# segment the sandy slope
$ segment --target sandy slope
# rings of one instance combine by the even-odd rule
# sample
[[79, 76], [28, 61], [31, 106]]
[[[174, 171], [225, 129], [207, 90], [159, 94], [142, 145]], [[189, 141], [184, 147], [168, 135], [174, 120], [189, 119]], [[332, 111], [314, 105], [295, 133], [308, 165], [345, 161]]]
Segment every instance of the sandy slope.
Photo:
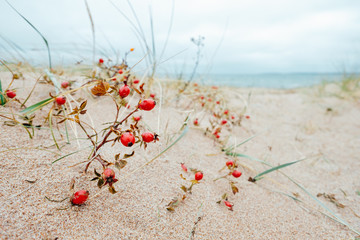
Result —
[[[236, 196], [230, 195], [230, 200], [235, 204], [233, 212], [216, 203], [222, 194], [230, 190], [226, 181], [220, 180], [214, 183], [213, 179], [220, 175], [219, 171], [228, 158], [220, 150], [220, 145], [204, 135], [202, 130], [191, 126], [189, 132], [172, 148], [150, 165], [131, 175], [127, 174], [156, 155], [166, 146], [169, 134], [178, 132], [187, 114], [171, 106], [162, 106], [160, 118], [160, 131], [158, 131], [158, 110], [144, 115], [144, 119], [151, 129], [160, 133], [160, 142], [150, 145], [146, 151], [138, 150], [127, 166], [118, 175], [121, 181], [116, 184], [117, 194], [113, 195], [105, 191], [93, 198], [84, 206], [61, 210], [56, 209], [68, 206], [68, 202], [58, 203], [46, 201], [45, 196], [55, 199], [61, 199], [68, 194], [70, 180], [75, 176], [76, 182], [75, 189], [88, 189], [93, 197], [99, 191], [94, 182], [88, 181], [94, 176], [91, 171], [86, 175], [81, 173], [84, 165], [71, 166], [85, 160], [90, 151], [84, 151], [66, 158], [53, 165], [50, 163], [59, 156], [54, 153], [33, 149], [38, 146], [48, 146], [52, 144], [50, 132], [46, 130], [37, 130], [34, 139], [30, 140], [23, 128], [1, 125], [0, 166], [0, 233], [1, 239], [190, 239], [194, 230], [194, 239], [352, 239], [356, 234], [340, 224], [319, 213], [316, 209], [324, 211], [300, 189], [279, 173], [272, 173], [255, 184], [246, 180], [269, 167], [247, 159], [241, 159], [243, 176], [237, 180], [240, 191]], [[360, 189], [360, 159], [359, 155], [360, 137], [360, 105], [354, 101], [341, 100], [335, 97], [315, 96], [313, 89], [286, 91], [252, 89], [224, 89], [235, 108], [239, 103], [238, 94], [245, 97], [252, 91], [248, 112], [250, 119], [244, 119], [242, 127], [234, 128], [232, 134], [237, 142], [258, 133], [256, 138], [236, 149], [235, 151], [265, 160], [274, 165], [309, 157], [309, 159], [284, 169], [283, 172], [294, 178], [314, 195], [320, 193], [335, 194], [336, 199], [346, 207], [340, 208], [322, 197], [317, 198], [333, 211], [351, 224], [355, 229], [360, 230], [360, 208], [360, 197], [355, 192]], [[172, 198], [181, 195], [180, 186], [185, 182], [179, 177], [181, 162], [204, 171], [203, 183], [194, 187], [193, 192], [172, 214], [164, 207]], [[103, 98], [89, 104], [88, 108], [96, 127], [103, 122], [111, 120], [114, 113], [110, 99]], [[83, 140], [64, 146], [62, 155], [90, 144]], [[116, 151], [130, 152], [119, 145], [102, 151], [110, 160]], [[42, 86], [37, 89], [32, 102], [45, 98], [48, 91], [46, 87]], [[296, 202], [290, 198], [277, 192], [295, 194], [303, 203]], [[18, 81], [18, 87], [31, 86], [31, 84]], [[3, 151], [19, 147], [25, 148], [14, 151]], [[31, 184], [25, 180], [38, 180]], [[23, 90], [19, 90], [18, 95], [25, 94]]]

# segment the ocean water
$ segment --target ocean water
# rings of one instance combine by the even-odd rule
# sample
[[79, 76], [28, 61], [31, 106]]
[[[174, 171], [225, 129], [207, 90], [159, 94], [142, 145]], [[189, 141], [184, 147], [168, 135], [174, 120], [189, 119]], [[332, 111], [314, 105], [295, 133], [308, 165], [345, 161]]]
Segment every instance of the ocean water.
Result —
[[303, 87], [307, 87], [320, 84], [325, 81], [328, 82], [340, 81], [343, 77], [343, 73], [265, 73], [261, 74], [213, 74], [199, 79], [196, 81], [208, 85], [226, 86], [243, 87], [267, 88], [286, 89], [298, 88]]

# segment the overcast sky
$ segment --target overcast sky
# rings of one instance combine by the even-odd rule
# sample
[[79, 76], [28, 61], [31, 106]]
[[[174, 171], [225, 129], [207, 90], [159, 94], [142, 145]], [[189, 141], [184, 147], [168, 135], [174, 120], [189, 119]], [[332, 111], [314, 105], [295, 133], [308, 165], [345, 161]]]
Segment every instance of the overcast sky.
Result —
[[[251, 73], [274, 72], [334, 72], [346, 69], [354, 71], [360, 64], [360, 1], [338, 0], [304, 0], [300, 1], [282, 0], [225, 0], [221, 1], [201, 0], [152, 0], [131, 0], [147, 40], [151, 44], [150, 17], [150, 7], [152, 12], [157, 56], [161, 55], [171, 22], [172, 6], [174, 2], [173, 22], [168, 44], [162, 60], [168, 60], [159, 66], [161, 71], [181, 71], [185, 65], [185, 71], [189, 72], [194, 64], [196, 55], [196, 46], [190, 41], [190, 37], [205, 36], [204, 45], [200, 62], [202, 71], [209, 70], [213, 73]], [[91, 61], [92, 34], [84, 0], [8, 0], [48, 38], [53, 54], [54, 63], [71, 64], [84, 58]], [[97, 48], [97, 57], [114, 57], [114, 49], [121, 55], [131, 47], [136, 49], [129, 59], [135, 63], [144, 55], [134, 29], [113, 5], [122, 11], [136, 24], [135, 20], [126, 0], [87, 0], [95, 25]], [[41, 39], [32, 28], [8, 6], [4, 0], [0, 0], [0, 58], [10, 58], [14, 50], [10, 45], [15, 43], [27, 52], [23, 55], [32, 62], [46, 64], [47, 59], [44, 45]]]

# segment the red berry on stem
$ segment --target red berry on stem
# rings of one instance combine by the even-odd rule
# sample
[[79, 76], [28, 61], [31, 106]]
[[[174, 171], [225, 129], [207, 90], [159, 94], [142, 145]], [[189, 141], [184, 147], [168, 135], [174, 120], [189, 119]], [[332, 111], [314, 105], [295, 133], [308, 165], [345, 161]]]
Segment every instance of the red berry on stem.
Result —
[[130, 132], [126, 132], [122, 134], [120, 139], [122, 144], [127, 147], [131, 147], [135, 142], [135, 138], [133, 134]]
[[84, 204], [87, 199], [88, 199], [89, 193], [90, 192], [83, 190], [79, 190], [81, 191], [77, 191], [71, 198], [71, 203], [75, 205], [80, 205]]
[[231, 116], [231, 119], [235, 119], [235, 116]]
[[250, 119], [250, 116], [248, 115], [245, 116], [246, 119]]
[[216, 104], [220, 104], [220, 101], [216, 101]]
[[151, 98], [155, 98], [155, 94], [153, 93], [151, 94], [150, 95]]
[[229, 202], [225, 200], [224, 199], [224, 203], [227, 207], [232, 208], [233, 205]]
[[145, 132], [141, 134], [143, 141], [148, 143], [153, 141], [154, 139], [154, 134], [150, 132]]
[[203, 100], [204, 98], [204, 96], [201, 96], [200, 99]]
[[132, 82], [135, 84], [137, 84], [141, 81], [137, 79], [136, 79]]
[[56, 97], [56, 99], [55, 99], [57, 104], [60, 105], [61, 105], [65, 104], [66, 100], [67, 99], [63, 96], [58, 96], [60, 97]]
[[227, 122], [227, 120], [222, 120], [221, 123], [223, 125], [225, 125]]
[[240, 171], [236, 170], [235, 169], [232, 173], [232, 174], [235, 178], [239, 178], [242, 174]]
[[118, 72], [119, 74], [123, 74], [123, 70], [119, 70]]
[[233, 166], [234, 164], [235, 163], [231, 160], [230, 160], [226, 162], [226, 166]]
[[195, 180], [200, 181], [203, 177], [203, 173], [201, 172], [197, 172], [195, 175]]
[[99, 64], [105, 63], [104, 62], [104, 61], [101, 57], [99, 60]]
[[113, 169], [107, 168], [103, 171], [103, 175], [102, 173], [104, 179], [107, 180], [107, 179], [111, 179], [115, 178], [115, 173]]
[[225, 110], [224, 113], [224, 114], [228, 114], [229, 112], [229, 110]]
[[182, 166], [183, 171], [187, 172], [188, 171], [187, 168], [184, 163], [181, 163], [181, 168]]
[[154, 100], [150, 99], [146, 99], [142, 101], [141, 101], [139, 105], [139, 108], [142, 110], [149, 111], [153, 109], [155, 107], [156, 103]]
[[194, 125], [197, 125], [195, 126], [199, 125], [198, 119], [195, 119], [194, 121]]
[[122, 86], [119, 90], [119, 94], [121, 98], [123, 98], [127, 97], [130, 93], [130, 88], [126, 85]]
[[133, 117], [134, 121], [138, 121], [137, 122], [141, 120], [141, 116], [135, 116], [137, 117]]
[[67, 81], [65, 81], [61, 83], [61, 87], [65, 89], [69, 86], [69, 82]]
[[217, 139], [220, 138], [220, 135], [217, 134], [216, 137]]
[[16, 93], [10, 90], [7, 90], [6, 93], [7, 97], [11, 98], [11, 99], [15, 97], [16, 95]]

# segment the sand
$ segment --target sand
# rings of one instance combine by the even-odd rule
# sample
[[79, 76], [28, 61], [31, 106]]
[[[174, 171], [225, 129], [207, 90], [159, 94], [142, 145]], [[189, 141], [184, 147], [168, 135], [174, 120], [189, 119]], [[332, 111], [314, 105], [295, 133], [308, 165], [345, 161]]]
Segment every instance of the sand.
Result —
[[[118, 192], [113, 195], [106, 191], [98, 189], [95, 182], [91, 182], [94, 166], [101, 172], [101, 165], [94, 163], [87, 174], [82, 173], [85, 163], [78, 164], [86, 159], [90, 150], [83, 151], [51, 164], [56, 158], [89, 145], [85, 140], [74, 141], [67, 145], [57, 134], [62, 153], [52, 146], [45, 151], [37, 148], [53, 145], [50, 130], [35, 130], [35, 137], [30, 140], [23, 127], [3, 125], [5, 119], [1, 118], [0, 171], [0, 239], [353, 239], [358, 235], [353, 231], [319, 212], [330, 214], [297, 186], [279, 172], [272, 172], [256, 183], [249, 182], [248, 179], [270, 167], [245, 158], [239, 158], [243, 175], [236, 181], [240, 193], [232, 195], [228, 182], [222, 179], [214, 183], [213, 179], [222, 175], [219, 171], [230, 157], [221, 152], [221, 144], [212, 138], [205, 136], [202, 127], [196, 127], [189, 123], [189, 130], [180, 141], [149, 165], [130, 175], [128, 174], [154, 157], [178, 136], [180, 128], [191, 109], [186, 109], [184, 104], [166, 103], [165, 99], [154, 111], [141, 115], [150, 129], [159, 133], [161, 141], [149, 144], [146, 150], [135, 148], [136, 152], [124, 169], [115, 172], [120, 181], [114, 185]], [[246, 113], [251, 119], [243, 119], [241, 127], [232, 127], [229, 142], [238, 142], [257, 134], [254, 138], [234, 151], [264, 160], [273, 166], [305, 158], [306, 160], [282, 169], [282, 172], [294, 179], [315, 196], [320, 193], [334, 194], [337, 202], [343, 204], [343, 209], [322, 196], [315, 197], [355, 229], [360, 231], [360, 196], [355, 192], [360, 190], [360, 157], [359, 153], [360, 139], [360, 101], [348, 100], [318, 92], [316, 88], [290, 90], [240, 89], [222, 87], [218, 90], [228, 99], [230, 109], [243, 108], [243, 100], [251, 94]], [[183, 193], [179, 187], [185, 183], [180, 177], [181, 172], [190, 179], [192, 174], [183, 173], [180, 166], [183, 161], [189, 167], [200, 169], [204, 172], [204, 180], [193, 188], [193, 193], [172, 212], [166, 211], [166, 204]], [[101, 127], [101, 123], [113, 120], [114, 108], [110, 99], [105, 97], [89, 101], [88, 110], [95, 127]], [[61, 203], [48, 201], [45, 196], [54, 199], [61, 199], [69, 195], [69, 184], [74, 177], [76, 190], [85, 189], [90, 192], [91, 199], [81, 207], [73, 206], [65, 210], [57, 210], [71, 206], [67, 200]], [[36, 74], [26, 76], [27, 81], [20, 79], [15, 84], [19, 89], [17, 93], [20, 97], [30, 91]], [[40, 84], [28, 104], [34, 103], [47, 97], [50, 87]], [[111, 159], [116, 152], [131, 153], [118, 144], [113, 147], [106, 147], [102, 152], [105, 157]], [[229, 211], [224, 205], [216, 203], [224, 193], [229, 193], [229, 200], [234, 204], [233, 211]], [[11, 107], [16, 112], [20, 105], [12, 102], [7, 108], [0, 108], [0, 112], [8, 112]], [[167, 84], [162, 83], [164, 97], [172, 94]], [[34, 121], [38, 124], [42, 124], [41, 118], [45, 113], [38, 113]], [[8, 79], [9, 74], [1, 73], [1, 79]], [[296, 197], [302, 202], [296, 201], [288, 196]], [[154, 89], [159, 97], [159, 89]], [[78, 129], [79, 137], [83, 137]], [[72, 132], [70, 138], [75, 138]]]

